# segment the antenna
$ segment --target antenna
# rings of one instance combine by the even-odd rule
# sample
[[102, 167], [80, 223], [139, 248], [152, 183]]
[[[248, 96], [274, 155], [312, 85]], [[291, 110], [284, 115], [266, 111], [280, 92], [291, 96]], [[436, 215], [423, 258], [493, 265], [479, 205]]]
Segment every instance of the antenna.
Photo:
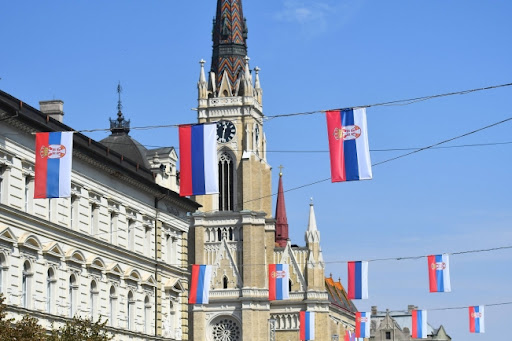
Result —
[[120, 80], [117, 87], [118, 99], [118, 106], [117, 104], [118, 112], [118, 116], [120, 119], [122, 115], [121, 110], [122, 112], [122, 105], [121, 98], [122, 88], [120, 82]]

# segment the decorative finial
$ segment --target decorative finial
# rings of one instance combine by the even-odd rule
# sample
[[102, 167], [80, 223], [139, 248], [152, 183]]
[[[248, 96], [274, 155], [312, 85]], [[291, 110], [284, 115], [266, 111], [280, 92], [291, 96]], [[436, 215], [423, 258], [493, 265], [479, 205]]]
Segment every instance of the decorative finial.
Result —
[[310, 197], [310, 205], [313, 206], [313, 197]]
[[205, 61], [204, 59], [201, 59], [199, 63], [201, 64], [201, 67], [204, 67]]
[[246, 64], [250, 64], [249, 63], [250, 58], [247, 56], [246, 55], [244, 59]]
[[254, 70], [256, 74], [257, 75], [261, 69], [257, 66], [254, 68]]
[[278, 167], [280, 170], [279, 175], [281, 178], [283, 174], [282, 173], [282, 169], [285, 167], [281, 165]]
[[120, 82], [120, 80], [117, 87], [118, 99], [118, 106], [117, 104], [118, 111], [117, 116], [118, 114], [118, 121], [122, 121], [123, 120], [122, 109], [121, 95], [122, 89]]
[[332, 273], [330, 273], [330, 277], [332, 280]]

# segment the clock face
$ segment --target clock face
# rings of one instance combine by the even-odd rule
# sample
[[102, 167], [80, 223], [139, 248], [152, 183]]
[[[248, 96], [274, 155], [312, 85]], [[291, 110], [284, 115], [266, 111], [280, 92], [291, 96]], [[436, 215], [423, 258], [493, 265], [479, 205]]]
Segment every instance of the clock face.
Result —
[[224, 143], [228, 142], [232, 140], [236, 133], [236, 128], [234, 124], [230, 121], [224, 120], [220, 120], [222, 121], [217, 122], [217, 141], [220, 143]]

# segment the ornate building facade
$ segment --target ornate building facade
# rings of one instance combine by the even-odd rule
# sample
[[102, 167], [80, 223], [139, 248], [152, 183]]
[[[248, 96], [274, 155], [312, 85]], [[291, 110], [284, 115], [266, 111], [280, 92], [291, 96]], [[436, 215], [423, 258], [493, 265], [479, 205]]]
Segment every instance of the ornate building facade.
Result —
[[391, 311], [379, 312], [376, 306], [372, 306], [371, 319], [371, 334], [370, 341], [383, 341], [388, 340], [403, 341], [426, 340], [450, 341], [451, 337], [446, 332], [442, 324], [438, 329], [433, 327], [429, 324], [427, 324], [427, 337], [423, 339], [411, 338], [412, 324], [412, 309], [418, 309], [418, 306], [409, 305], [407, 311]]
[[[191, 263], [213, 265], [209, 304], [189, 306], [190, 326], [189, 334], [192, 340], [224, 341], [247, 340], [296, 340], [299, 336], [299, 311], [315, 311], [316, 340], [329, 340], [337, 335], [341, 339], [346, 328], [354, 329], [355, 306], [347, 299], [341, 284], [325, 278], [325, 269], [313, 204], [311, 203], [308, 227], [305, 233], [306, 246], [292, 245], [289, 239], [281, 173], [275, 218], [271, 214], [271, 167], [267, 161], [266, 152], [267, 143], [263, 125], [262, 90], [257, 67], [251, 72], [247, 55], [247, 25], [243, 13], [242, 0], [218, 0], [216, 16], [213, 26], [213, 48], [211, 68], [207, 78], [202, 60], [198, 85], [198, 123], [217, 122], [217, 147], [219, 159], [219, 194], [193, 198], [203, 206], [200, 212], [192, 215], [189, 236], [189, 257]], [[290, 269], [290, 300], [268, 301], [268, 264], [287, 263]]]
[[63, 101], [41, 102], [38, 110], [7, 94], [0, 91], [0, 290], [6, 298], [9, 315], [18, 319], [25, 314], [37, 317], [43, 326], [49, 328], [52, 323], [57, 327], [75, 315], [103, 320], [108, 319], [108, 330], [119, 340], [186, 340], [188, 327], [186, 290], [189, 273], [187, 255], [188, 212], [196, 211], [198, 204], [177, 194], [176, 169], [176, 154], [173, 148], [147, 150], [129, 137], [129, 125], [119, 109], [118, 120], [111, 120], [112, 135], [99, 143], [80, 133], [74, 133], [71, 198], [33, 199], [34, 187], [34, 159], [35, 131], [72, 131], [63, 122]]

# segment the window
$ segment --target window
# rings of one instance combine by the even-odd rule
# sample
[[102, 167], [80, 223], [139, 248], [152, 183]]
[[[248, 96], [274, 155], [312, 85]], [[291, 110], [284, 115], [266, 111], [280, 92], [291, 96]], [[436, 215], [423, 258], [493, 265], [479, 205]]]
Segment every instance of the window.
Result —
[[30, 211], [33, 194], [32, 191], [32, 178], [28, 176], [25, 177], [24, 197], [24, 209], [25, 213]]
[[4, 202], [3, 197], [5, 191], [4, 190], [5, 183], [4, 179], [5, 171], [6, 167], [4, 166], [0, 166], [0, 202]]
[[77, 197], [75, 196], [71, 196], [70, 201], [70, 210], [69, 214], [70, 218], [70, 228], [72, 229], [76, 228], [76, 220], [77, 216], [76, 211]]
[[54, 270], [50, 267], [47, 272], [47, 280], [46, 287], [47, 291], [46, 302], [46, 312], [48, 313], [52, 313], [52, 307], [54, 299], [54, 283], [56, 282]]
[[132, 330], [133, 329], [133, 325], [134, 311], [135, 301], [133, 295], [134, 294], [130, 291], [128, 294], [127, 309], [127, 326], [128, 330]]
[[218, 169], [219, 177], [219, 211], [232, 211], [234, 208], [234, 165], [232, 157], [227, 153], [222, 153], [219, 158], [219, 171]]
[[69, 302], [69, 316], [71, 319], [74, 315], [76, 310], [76, 301], [75, 292], [78, 288], [77, 281], [75, 275], [71, 275], [70, 277], [69, 284], [69, 296], [68, 294]]
[[7, 276], [6, 272], [8, 268], [6, 265], [6, 258], [4, 254], [0, 254], [0, 292], [1, 294], [4, 290], [4, 278], [8, 277]]
[[109, 324], [110, 326], [114, 326], [114, 322], [116, 307], [116, 299], [117, 301], [116, 291], [114, 286], [111, 286], [110, 290], [109, 299]]
[[144, 333], [148, 334], [150, 329], [150, 325], [151, 307], [150, 301], [148, 296], [146, 296], [144, 302]]
[[289, 280], [289, 292], [293, 291], [292, 290], [292, 282], [293, 281]]
[[146, 256], [151, 257], [151, 231], [152, 231], [151, 227], [147, 226], [145, 228], [145, 239], [144, 243], [145, 251]]
[[128, 223], [128, 249], [133, 251], [134, 250], [135, 242], [134, 244], [135, 236], [135, 221], [133, 220], [129, 220]]
[[31, 281], [32, 277], [31, 266], [30, 262], [28, 260], [24, 262], [22, 276], [22, 307], [27, 308], [31, 307], [30, 306], [31, 300], [30, 293], [31, 295]]
[[391, 332], [387, 331], [386, 334], [386, 340], [391, 340]]
[[90, 312], [90, 316], [92, 320], [95, 320], [97, 299], [98, 291], [96, 282], [93, 280], [90, 285], [90, 294], [89, 298]]
[[110, 236], [109, 239], [111, 244], [113, 244], [117, 243], [117, 214], [113, 212], [111, 212], [110, 215], [110, 220], [109, 227], [110, 225], [109, 232]]
[[91, 205], [90, 216], [90, 221], [89, 223], [90, 227], [90, 231], [91, 235], [95, 235], [97, 233], [97, 229], [98, 211], [98, 206], [94, 204]]
[[228, 280], [227, 276], [224, 276], [223, 279], [223, 289], [227, 289], [228, 287]]

